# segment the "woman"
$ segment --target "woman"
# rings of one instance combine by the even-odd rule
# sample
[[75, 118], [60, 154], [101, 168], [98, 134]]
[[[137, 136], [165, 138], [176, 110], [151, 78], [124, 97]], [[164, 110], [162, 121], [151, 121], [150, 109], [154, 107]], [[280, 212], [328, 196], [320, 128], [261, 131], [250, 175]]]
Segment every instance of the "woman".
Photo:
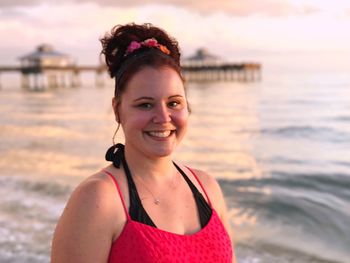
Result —
[[162, 30], [149, 24], [140, 25], [129, 24], [115, 27], [101, 39], [103, 50], [110, 75], [115, 78], [115, 94], [112, 103], [117, 123], [122, 127], [125, 137], [125, 146], [117, 143], [106, 152], [106, 159], [114, 163], [81, 183], [73, 193], [57, 225], [52, 246], [52, 262], [96, 263], [103, 262], [235, 262], [233, 254], [225, 202], [220, 188], [215, 179], [203, 172], [173, 162], [171, 156], [176, 147], [181, 141], [186, 131], [189, 111], [180, 65], [180, 54], [177, 41]]

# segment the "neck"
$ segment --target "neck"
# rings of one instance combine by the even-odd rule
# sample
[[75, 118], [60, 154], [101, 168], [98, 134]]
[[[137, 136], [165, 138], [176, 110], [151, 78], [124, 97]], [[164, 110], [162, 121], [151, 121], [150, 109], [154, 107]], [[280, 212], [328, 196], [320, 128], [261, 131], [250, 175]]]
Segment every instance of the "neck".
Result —
[[172, 178], [176, 172], [176, 170], [172, 162], [172, 157], [171, 155], [163, 157], [151, 158], [147, 156], [140, 152], [136, 151], [131, 147], [125, 144], [125, 156], [128, 165], [131, 171], [132, 175], [136, 175], [141, 177], [145, 179], [145, 180], [163, 182], [161, 181], [166, 181]]

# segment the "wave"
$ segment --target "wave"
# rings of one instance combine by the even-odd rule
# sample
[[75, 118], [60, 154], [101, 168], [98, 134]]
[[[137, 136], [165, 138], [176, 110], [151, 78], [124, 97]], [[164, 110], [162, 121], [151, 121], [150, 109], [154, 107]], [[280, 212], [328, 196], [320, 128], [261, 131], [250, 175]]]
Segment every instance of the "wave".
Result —
[[348, 167], [350, 167], [350, 162], [340, 161], [333, 161], [334, 164], [343, 166]]
[[327, 119], [330, 121], [342, 122], [346, 122], [346, 123], [350, 122], [350, 116], [346, 116], [348, 115], [344, 116], [340, 116], [332, 118]]
[[8, 191], [20, 191], [23, 193], [30, 192], [35, 193], [42, 196], [58, 197], [66, 197], [73, 191], [73, 186], [66, 184], [45, 180], [26, 179], [22, 177], [17, 177], [13, 176], [9, 177], [5, 176], [0, 176], [0, 189], [5, 189]]
[[289, 248], [276, 244], [275, 245], [266, 243], [238, 243], [235, 247], [236, 257], [237, 255], [237, 261], [241, 263], [290, 263], [294, 262], [303, 263], [340, 263], [344, 261], [339, 261], [330, 259], [326, 259], [322, 257], [322, 253], [319, 253], [319, 255], [314, 255]]
[[305, 138], [313, 140], [322, 141], [329, 141], [333, 143], [349, 143], [350, 139], [350, 135], [348, 133], [334, 129], [329, 127], [321, 126], [306, 126], [308, 125], [300, 126], [292, 125], [288, 126], [279, 128], [265, 128], [260, 131], [261, 134], [271, 135], [280, 137], [297, 138]]
[[[345, 255], [350, 256], [348, 245], [350, 241], [350, 228], [349, 224], [350, 216], [350, 194], [349, 190], [350, 184], [350, 176], [346, 174], [301, 174], [273, 171], [269, 177], [233, 180], [219, 180], [230, 207], [236, 210], [232, 215], [231, 221], [239, 229], [240, 225], [235, 223], [235, 218], [248, 218], [253, 223], [248, 229], [250, 239], [241, 241], [245, 244], [251, 242], [274, 245], [279, 245], [284, 249], [297, 251], [301, 253], [311, 253], [309, 257], [320, 257], [317, 251], [327, 250], [331, 251], [326, 255], [325, 260], [333, 259], [342, 263]], [[245, 224], [245, 232], [247, 227]]]

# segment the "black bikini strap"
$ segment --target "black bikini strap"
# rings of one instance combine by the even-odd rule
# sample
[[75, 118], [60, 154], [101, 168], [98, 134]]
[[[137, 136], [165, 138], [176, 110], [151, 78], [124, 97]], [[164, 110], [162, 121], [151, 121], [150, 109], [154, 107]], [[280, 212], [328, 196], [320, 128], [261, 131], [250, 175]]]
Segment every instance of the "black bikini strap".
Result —
[[129, 209], [129, 213], [132, 219], [133, 219], [139, 222], [143, 222], [151, 226], [156, 227], [157, 227], [146, 211], [143, 206], [140, 198], [135, 184], [132, 178], [132, 176], [123, 151], [121, 157], [121, 161], [124, 168], [124, 169], [128, 183], [129, 195], [130, 204]]
[[173, 163], [176, 168], [180, 173], [186, 181], [191, 189], [193, 193], [200, 194], [201, 196], [201, 194], [194, 184], [192, 182], [180, 167], [174, 162]]
[[207, 223], [208, 223], [211, 217], [212, 213], [212, 209], [211, 207], [209, 198], [206, 193], [205, 190], [195, 174], [194, 174], [192, 170], [190, 170], [202, 188], [208, 199], [208, 202], [206, 201], [201, 193], [184, 172], [173, 162], [178, 171], [179, 171], [188, 184], [193, 194], [196, 203], [200, 221], [202, 229]]

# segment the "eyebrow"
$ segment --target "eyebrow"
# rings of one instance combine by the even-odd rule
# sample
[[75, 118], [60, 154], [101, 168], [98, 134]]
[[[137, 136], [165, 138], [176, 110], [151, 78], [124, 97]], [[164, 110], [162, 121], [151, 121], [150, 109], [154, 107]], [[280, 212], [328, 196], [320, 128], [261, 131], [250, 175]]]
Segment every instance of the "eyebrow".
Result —
[[[140, 97], [134, 100], [134, 102], [136, 102], [142, 100], [154, 100], [154, 99], [153, 97], [149, 97], [143, 96], [144, 97]], [[174, 98], [177, 97], [181, 97], [181, 98], [184, 96], [180, 95], [171, 95], [173, 96], [169, 96], [168, 99]]]
[[134, 102], [136, 102], [140, 100], [153, 100], [153, 98], [151, 97], [140, 97], [134, 100]]

